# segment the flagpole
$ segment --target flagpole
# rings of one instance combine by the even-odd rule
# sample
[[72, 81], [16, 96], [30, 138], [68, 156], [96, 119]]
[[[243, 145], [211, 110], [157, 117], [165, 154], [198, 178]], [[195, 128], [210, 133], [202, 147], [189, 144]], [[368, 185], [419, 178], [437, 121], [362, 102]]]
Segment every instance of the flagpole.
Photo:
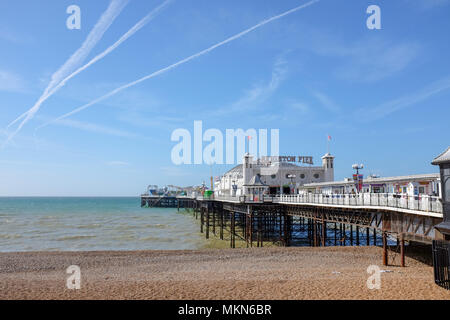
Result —
[[331, 137], [328, 133], [327, 140], [327, 153], [330, 154], [330, 145]]

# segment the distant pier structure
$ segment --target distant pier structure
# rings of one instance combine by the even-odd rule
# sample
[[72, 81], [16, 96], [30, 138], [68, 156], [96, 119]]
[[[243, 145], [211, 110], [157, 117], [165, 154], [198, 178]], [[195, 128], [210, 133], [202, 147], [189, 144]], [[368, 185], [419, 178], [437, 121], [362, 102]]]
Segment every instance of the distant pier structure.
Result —
[[[189, 199], [196, 196], [198, 188], [192, 187], [182, 187], [171, 185], [166, 186], [162, 188], [158, 188], [158, 186], [154, 185], [149, 185], [146, 192], [141, 195], [141, 207], [145, 207], [174, 208], [180, 208], [180, 206], [186, 208], [190, 208], [190, 203]], [[192, 195], [188, 198], [186, 195], [188, 194]]]
[[154, 207], [173, 208], [177, 208], [178, 206], [178, 200], [176, 196], [157, 196], [145, 195], [141, 195], [141, 207]]
[[[232, 184], [229, 193], [205, 190], [204, 186], [196, 188], [174, 188], [155, 191], [151, 189], [141, 196], [141, 207], [166, 207], [191, 209], [193, 216], [200, 221], [199, 226], [206, 239], [213, 237], [228, 241], [231, 248], [238, 246], [261, 247], [269, 245], [286, 246], [308, 245], [313, 247], [326, 246], [382, 246], [382, 264], [406, 267], [406, 253], [409, 249], [431, 247], [429, 253], [432, 257], [435, 271], [435, 283], [450, 290], [450, 173], [450, 148], [432, 162], [440, 166], [440, 174], [434, 174], [380, 178], [368, 178], [363, 182], [349, 180], [329, 182], [310, 183], [299, 186], [292, 184], [282, 188], [272, 188], [262, 180], [263, 175], [258, 173], [248, 181], [236, 170], [231, 172], [231, 182], [236, 185], [234, 178], [242, 180], [242, 190], [237, 190]], [[287, 179], [291, 179], [291, 174], [283, 172]], [[238, 168], [245, 171], [245, 165]]]

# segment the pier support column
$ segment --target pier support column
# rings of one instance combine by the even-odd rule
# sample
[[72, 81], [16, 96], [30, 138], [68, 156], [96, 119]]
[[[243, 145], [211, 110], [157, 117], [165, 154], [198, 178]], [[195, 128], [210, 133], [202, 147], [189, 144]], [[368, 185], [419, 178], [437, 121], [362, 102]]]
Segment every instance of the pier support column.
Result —
[[214, 207], [212, 209], [212, 221], [213, 219], [212, 224], [213, 222], [212, 226], [212, 230], [214, 235], [216, 235], [216, 229], [215, 231], [216, 223], [216, 211]]
[[235, 248], [235, 212], [231, 212], [231, 218], [230, 235], [230, 242], [231, 240], [230, 246], [231, 248]]
[[334, 223], [334, 246], [337, 246], [337, 223]]
[[223, 240], [223, 232], [224, 216], [224, 211], [222, 208], [220, 211], [220, 239]]
[[370, 229], [368, 228], [366, 228], [366, 245], [369, 246], [370, 244], [370, 235], [369, 233]]
[[356, 226], [356, 246], [359, 246], [360, 245], [359, 232], [359, 226]]
[[314, 247], [317, 247], [318, 245], [318, 240], [317, 223], [315, 219], [312, 220], [313, 224], [313, 235]]
[[405, 267], [405, 243], [404, 236], [403, 232], [400, 236], [400, 247], [401, 263], [401, 267]]
[[373, 230], [373, 245], [376, 246], [377, 244], [377, 232], [375, 228]]
[[326, 247], [326, 229], [327, 231], [326, 224], [326, 223], [323, 219], [322, 221], [322, 246]]
[[208, 207], [206, 210], [206, 239], [209, 239], [209, 222], [210, 218], [209, 220], [210, 216], [209, 209]]
[[382, 233], [383, 251], [383, 265], [386, 266], [388, 265], [388, 255], [387, 240], [387, 236], [386, 232], [384, 232]]
[[200, 218], [201, 222], [200, 220], [201, 224], [200, 222], [201, 226], [201, 233], [203, 233], [203, 228], [204, 218], [203, 207], [201, 207], [200, 210]]
[[353, 246], [353, 227], [350, 223], [350, 245]]

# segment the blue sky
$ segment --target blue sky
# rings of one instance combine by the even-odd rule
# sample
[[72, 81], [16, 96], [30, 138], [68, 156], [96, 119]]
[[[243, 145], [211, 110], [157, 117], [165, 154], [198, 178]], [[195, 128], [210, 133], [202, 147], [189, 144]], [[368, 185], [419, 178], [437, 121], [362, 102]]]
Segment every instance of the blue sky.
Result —
[[[122, 86], [207, 48], [263, 21], [307, 2], [298, 0], [226, 0], [173, 1], [151, 21], [104, 58], [77, 75], [43, 103], [38, 111], [9, 142], [4, 143], [17, 125], [7, 128], [8, 124], [34, 105], [50, 82], [52, 76], [82, 44], [109, 4], [109, 0], [69, 0], [16, 1], [4, 0], [0, 2], [0, 143], [0, 196], [39, 195], [88, 195], [92, 196], [137, 195], [149, 184], [192, 185], [207, 181], [211, 171], [217, 176], [231, 166], [223, 165], [173, 165], [170, 156], [175, 143], [170, 140], [171, 132], [179, 127], [193, 131], [193, 120], [202, 120], [204, 129], [266, 128], [280, 129], [280, 154], [313, 156], [317, 165], [327, 149], [327, 135], [332, 135], [331, 152], [335, 156], [336, 180], [352, 175], [351, 164], [365, 163], [364, 173], [385, 176], [438, 172], [429, 162], [450, 144], [450, 62], [449, 58], [450, 0], [346, 1], [323, 0], [269, 23], [196, 59], [123, 91], [74, 115], [36, 130], [41, 125]], [[110, 46], [137, 22], [163, 1], [130, 0], [79, 67]], [[366, 9], [371, 3], [381, 7], [381, 30], [368, 30]], [[68, 30], [66, 8], [73, 3], [81, 8], [81, 30]]]

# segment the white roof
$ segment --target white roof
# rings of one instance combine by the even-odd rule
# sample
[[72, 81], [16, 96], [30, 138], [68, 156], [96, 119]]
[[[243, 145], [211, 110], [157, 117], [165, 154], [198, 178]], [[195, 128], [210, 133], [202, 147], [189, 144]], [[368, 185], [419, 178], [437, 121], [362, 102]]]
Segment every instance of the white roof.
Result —
[[[395, 182], [412, 181], [433, 180], [437, 180], [440, 176], [438, 172], [433, 174], [422, 174], [403, 176], [388, 177], [376, 178], [367, 178], [362, 181], [368, 183], [372, 183], [377, 184], [375, 183]], [[352, 185], [355, 183], [353, 180], [347, 181], [334, 181], [330, 182], [314, 183], [304, 184], [303, 187], [312, 187], [329, 186]]]
[[448, 147], [446, 151], [445, 151], [435, 158], [432, 162], [433, 165], [437, 165], [444, 162], [450, 162], [450, 147]]

